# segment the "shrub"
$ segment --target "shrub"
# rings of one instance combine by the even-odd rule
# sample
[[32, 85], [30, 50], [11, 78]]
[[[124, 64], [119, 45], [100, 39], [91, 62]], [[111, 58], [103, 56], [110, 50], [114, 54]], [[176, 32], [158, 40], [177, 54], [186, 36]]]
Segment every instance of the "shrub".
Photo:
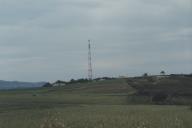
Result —
[[166, 100], [168, 96], [167, 94], [163, 93], [159, 93], [155, 94], [152, 98], [152, 101], [157, 103], [161, 103], [165, 101], [166, 101]]
[[160, 74], [161, 75], [165, 75], [165, 71], [161, 71]]
[[148, 73], [144, 73], [143, 76], [144, 77], [148, 77]]
[[48, 83], [46, 83], [42, 86], [45, 87], [52, 87], [52, 84]]

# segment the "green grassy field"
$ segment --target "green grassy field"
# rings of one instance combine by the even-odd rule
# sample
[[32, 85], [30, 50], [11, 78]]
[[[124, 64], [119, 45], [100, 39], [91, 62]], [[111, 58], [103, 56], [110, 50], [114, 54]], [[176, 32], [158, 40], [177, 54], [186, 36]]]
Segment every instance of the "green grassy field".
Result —
[[189, 106], [183, 106], [153, 105], [133, 105], [129, 100], [129, 96], [135, 92], [135, 89], [128, 85], [125, 80], [121, 79], [117, 80], [114, 80], [98, 82], [86, 84], [78, 84], [64, 87], [48, 88], [30, 89], [20, 90], [0, 91], [0, 128], [192, 128], [192, 123], [191, 121], [192, 117], [192, 112]]

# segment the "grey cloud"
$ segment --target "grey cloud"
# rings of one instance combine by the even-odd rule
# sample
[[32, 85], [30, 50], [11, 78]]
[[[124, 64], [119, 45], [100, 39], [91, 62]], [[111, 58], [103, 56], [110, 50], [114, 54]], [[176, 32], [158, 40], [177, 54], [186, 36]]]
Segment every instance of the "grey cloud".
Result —
[[122, 0], [118, 1], [114, 0], [81, 0], [77, 1], [73, 0], [50, 0], [46, 1], [38, 0], [9, 0], [11, 1], [0, 0], [0, 14], [1, 18], [0, 23], [0, 50], [0, 56], [2, 59], [0, 62], [0, 69], [3, 73], [0, 78], [8, 80], [24, 80], [33, 81], [65, 79], [86, 77], [87, 67], [87, 40], [92, 39], [94, 70], [95, 76], [105, 76], [103, 75], [115, 76], [127, 74], [130, 75], [139, 75], [145, 72], [153, 73], [157, 73], [161, 70], [166, 70], [171, 73], [182, 73], [180, 72], [190, 73], [192, 60], [191, 44], [192, 36], [192, 20], [191, 16], [192, 10], [189, 0], [170, 0], [166, 1], [148, 0]]

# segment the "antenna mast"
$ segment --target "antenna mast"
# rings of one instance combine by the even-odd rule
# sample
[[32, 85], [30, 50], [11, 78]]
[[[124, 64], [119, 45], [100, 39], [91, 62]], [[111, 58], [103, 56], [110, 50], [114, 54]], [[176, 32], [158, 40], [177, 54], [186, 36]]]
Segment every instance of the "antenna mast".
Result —
[[92, 63], [91, 50], [91, 40], [88, 40], [88, 79], [91, 80], [93, 79], [93, 74]]

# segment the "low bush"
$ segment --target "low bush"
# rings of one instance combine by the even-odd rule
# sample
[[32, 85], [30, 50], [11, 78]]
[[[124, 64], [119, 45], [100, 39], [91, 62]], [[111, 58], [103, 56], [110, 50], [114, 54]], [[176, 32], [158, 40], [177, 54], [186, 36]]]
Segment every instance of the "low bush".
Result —
[[161, 103], [165, 102], [168, 97], [168, 95], [164, 93], [158, 93], [156, 94], [152, 97], [152, 101], [156, 103]]

